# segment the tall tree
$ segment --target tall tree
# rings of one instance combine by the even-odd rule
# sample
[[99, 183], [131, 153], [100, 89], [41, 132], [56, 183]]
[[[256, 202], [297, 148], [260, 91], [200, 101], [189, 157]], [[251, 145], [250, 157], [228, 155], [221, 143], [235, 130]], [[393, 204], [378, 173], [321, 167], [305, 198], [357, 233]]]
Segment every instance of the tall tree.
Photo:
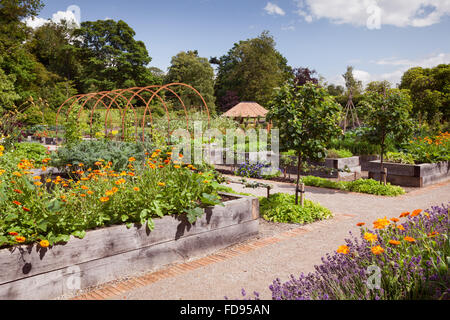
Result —
[[275, 42], [272, 36], [266, 30], [256, 38], [246, 40], [234, 44], [233, 48], [228, 51], [228, 53], [220, 58], [216, 83], [216, 96], [219, 102], [222, 101], [222, 97], [229, 91], [234, 91], [242, 100], [249, 101], [255, 101], [263, 106], [267, 106], [273, 92], [273, 88], [279, 87], [288, 79], [292, 78], [291, 68], [287, 66], [287, 61], [275, 48]]
[[294, 81], [294, 85], [299, 86], [306, 84], [308, 82], [310, 82], [314, 84], [318, 84], [319, 83], [319, 79], [314, 76], [314, 75], [318, 73], [314, 70], [310, 70], [309, 68], [298, 67], [300, 68], [297, 68], [293, 69]]
[[399, 88], [409, 90], [413, 104], [413, 108], [412, 112], [414, 116], [426, 119], [431, 122], [441, 119], [446, 120], [450, 120], [450, 64], [442, 64], [432, 68], [427, 68], [415, 67], [408, 70], [403, 74]]
[[[269, 106], [270, 110], [267, 116], [268, 120], [273, 122], [274, 127], [279, 129], [280, 145], [280, 151], [296, 150], [298, 159], [297, 182], [297, 191], [299, 188], [300, 174], [305, 160], [320, 160], [326, 157], [326, 147], [330, 140], [342, 133], [342, 129], [338, 126], [340, 114], [342, 110], [341, 106], [335, 102], [333, 97], [329, 95], [326, 90], [312, 83], [307, 83], [302, 86], [295, 86], [291, 81], [280, 89]], [[298, 192], [296, 193], [296, 204], [298, 204]]]
[[373, 81], [367, 84], [366, 87], [365, 91], [368, 92], [376, 92], [380, 94], [385, 94], [383, 93], [387, 91], [391, 88], [391, 84], [389, 81], [385, 80], [383, 81]]
[[[181, 52], [172, 58], [171, 63], [165, 81], [166, 83], [177, 82], [185, 83], [193, 87], [200, 92], [207, 104], [209, 109], [215, 110], [214, 83], [214, 71], [207, 58], [199, 57], [197, 50], [193, 51]], [[191, 90], [184, 88], [177, 88], [185, 104], [200, 106], [202, 103], [201, 99]]]
[[348, 65], [346, 73], [342, 75], [345, 81], [345, 85], [347, 90], [347, 96], [351, 90], [353, 96], [358, 95], [362, 92], [362, 82], [356, 79], [355, 78], [353, 72], [353, 67]]
[[84, 66], [82, 74], [79, 80], [81, 87], [81, 91], [86, 92], [96, 90], [111, 90], [119, 88], [137, 86], [145, 86], [154, 84], [155, 80], [151, 72], [147, 67], [151, 60], [145, 45], [142, 41], [134, 40], [135, 32], [128, 24], [121, 20], [117, 21], [111, 20], [99, 20], [97, 21], [87, 21], [81, 23], [81, 28], [76, 30], [74, 34], [76, 47], [80, 48], [82, 62]]

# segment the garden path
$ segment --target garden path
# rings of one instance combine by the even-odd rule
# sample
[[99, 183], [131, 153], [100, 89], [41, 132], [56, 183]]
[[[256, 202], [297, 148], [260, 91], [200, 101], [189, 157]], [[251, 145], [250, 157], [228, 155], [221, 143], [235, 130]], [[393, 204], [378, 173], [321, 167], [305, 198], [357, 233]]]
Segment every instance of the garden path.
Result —
[[[214, 255], [190, 263], [183, 264], [181, 268], [161, 270], [151, 283], [143, 283], [138, 279], [122, 286], [115, 284], [106, 285], [103, 297], [111, 299], [158, 299], [163, 300], [194, 299], [222, 299], [226, 296], [231, 299], [239, 298], [242, 287], [248, 292], [258, 291], [263, 299], [271, 299], [271, 293], [268, 287], [277, 276], [283, 281], [287, 280], [291, 274], [298, 275], [302, 272], [314, 271], [314, 265], [321, 264], [321, 257], [336, 250], [339, 245], [343, 244], [351, 230], [355, 235], [359, 232], [356, 223], [364, 222], [371, 226], [371, 222], [378, 218], [398, 216], [401, 212], [427, 208], [450, 202], [450, 181], [415, 190], [395, 198], [347, 192], [335, 190], [311, 187], [306, 187], [306, 198], [319, 202], [330, 209], [336, 215], [332, 219], [313, 223], [302, 227], [297, 225], [290, 231], [285, 231], [261, 240], [251, 240], [246, 243], [222, 250]], [[234, 190], [261, 196], [266, 196], [266, 188], [251, 189], [239, 184], [229, 184]], [[293, 194], [295, 190], [294, 184], [267, 182], [275, 186], [271, 193], [284, 192]], [[96, 299], [103, 294], [92, 294], [80, 298]]]

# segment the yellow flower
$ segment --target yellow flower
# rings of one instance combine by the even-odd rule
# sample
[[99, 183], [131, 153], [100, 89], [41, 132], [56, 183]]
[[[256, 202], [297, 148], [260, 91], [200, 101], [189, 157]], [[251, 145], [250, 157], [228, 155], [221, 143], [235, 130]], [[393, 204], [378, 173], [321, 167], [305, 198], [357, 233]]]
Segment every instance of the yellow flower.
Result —
[[182, 168], [178, 165], [175, 165], [174, 168], [177, 169]]
[[141, 190], [140, 189], [139, 187], [134, 187], [133, 190], [137, 192]]
[[348, 246], [344, 245], [342, 245], [338, 247], [337, 252], [338, 253], [347, 254], [349, 253], [349, 249]]
[[117, 180], [115, 183], [116, 185], [120, 185], [125, 183], [126, 181], [126, 180], [122, 178], [122, 179]]
[[373, 223], [375, 229], [384, 229], [388, 224], [389, 226], [390, 222], [386, 217], [382, 219], [379, 219], [374, 222]]
[[376, 246], [372, 248], [371, 249], [372, 253], [376, 255], [378, 255], [384, 252], [384, 249], [380, 246]]
[[167, 185], [163, 182], [160, 182], [159, 181], [158, 186], [164, 186]]
[[43, 183], [39, 181], [35, 181], [37, 182], [34, 182], [34, 185], [38, 186], [42, 186]]
[[372, 243], [376, 241], [377, 241], [377, 235], [367, 232], [364, 235], [364, 239]]
[[110, 190], [106, 191], [105, 194], [106, 196], [110, 196], [114, 195], [114, 192]]
[[106, 202], [110, 200], [110, 198], [108, 197], [101, 197], [100, 200], [102, 202]]
[[41, 240], [39, 244], [40, 244], [41, 247], [46, 248], [49, 246], [49, 241], [45, 240]]
[[131, 157], [127, 160], [130, 162], [133, 162], [137, 160], [133, 157]]

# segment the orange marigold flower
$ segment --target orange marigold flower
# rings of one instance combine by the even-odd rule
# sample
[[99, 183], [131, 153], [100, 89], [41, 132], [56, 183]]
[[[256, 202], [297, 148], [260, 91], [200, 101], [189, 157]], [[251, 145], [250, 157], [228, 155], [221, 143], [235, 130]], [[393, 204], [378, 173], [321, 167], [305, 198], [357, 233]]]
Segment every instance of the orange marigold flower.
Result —
[[19, 201], [13, 201], [13, 203], [19, 206], [23, 206], [22, 205]]
[[418, 209], [414, 210], [411, 214], [411, 217], [414, 217], [418, 215], [422, 212], [422, 209]]
[[126, 181], [126, 180], [122, 178], [122, 179], [117, 180], [115, 183], [116, 185], [120, 185], [125, 183]]
[[12, 236], [16, 236], [19, 234], [16, 232], [9, 232], [8, 234]]
[[348, 246], [344, 245], [342, 245], [338, 247], [337, 252], [338, 253], [347, 254], [349, 253], [349, 249]]
[[22, 191], [18, 189], [14, 189], [15, 194], [16, 193], [21, 194], [24, 193]]
[[398, 218], [392, 217], [394, 218], [389, 219], [394, 222], [398, 222], [400, 220]]
[[110, 190], [113, 191], [115, 194], [119, 189], [116, 187], [114, 187]]
[[40, 243], [39, 243], [41, 247], [46, 248], [50, 245], [49, 242], [50, 241], [45, 240], [41, 240]]
[[39, 180], [42, 178], [39, 176], [34, 176], [33, 179], [35, 180]]
[[426, 236], [431, 237], [435, 237], [439, 235], [439, 233], [435, 231], [431, 232], [433, 233], [428, 233], [428, 235]]
[[407, 216], [411, 213], [407, 212], [405, 212], [401, 213], [402, 214], [398, 217], [402, 218]]
[[178, 165], [175, 165], [174, 168], [177, 169], [182, 168]]
[[403, 225], [399, 225], [396, 227], [400, 230], [405, 231], [405, 227], [404, 229]]
[[114, 195], [114, 192], [111, 190], [109, 190], [105, 192], [106, 197], [107, 196], [111, 196]]
[[391, 240], [390, 239], [389, 244], [395, 245], [399, 245], [402, 243], [399, 241], [395, 240]]
[[164, 168], [164, 166], [163, 165], [159, 165], [159, 168]]
[[384, 251], [384, 249], [380, 246], [376, 246], [372, 248], [371, 249], [372, 253], [376, 255], [382, 254]]
[[39, 181], [35, 181], [37, 182], [34, 182], [34, 185], [38, 186], [42, 186], [43, 183]]
[[408, 242], [412, 243], [416, 241], [414, 238], [407, 236], [403, 238], [405, 239], [404, 240]]
[[26, 241], [26, 238], [21, 236], [18, 236], [15, 238], [16, 242], [22, 243]]
[[158, 186], [164, 186], [167, 185], [163, 182], [160, 182], [159, 181]]
[[88, 191], [87, 194], [89, 195], [91, 195], [95, 192], [91, 191]]
[[372, 243], [376, 241], [377, 241], [377, 235], [367, 232], [363, 235], [364, 239]]
[[379, 219], [374, 222], [373, 223], [375, 229], [383, 229], [388, 225], [390, 224], [389, 219], [388, 221], [386, 217], [385, 218]]
[[101, 197], [100, 200], [102, 202], [106, 202], [110, 200], [110, 198], [108, 197]]
[[86, 194], [80, 194], [80, 197], [86, 197]]
[[131, 157], [127, 160], [130, 162], [133, 162], [137, 160], [133, 157]]
[[23, 205], [22, 209], [27, 212], [28, 212], [32, 211], [28, 208], [24, 206]]
[[137, 192], [141, 190], [140, 189], [139, 187], [134, 187], [133, 190]]
[[356, 226], [360, 227], [366, 224], [362, 222], [358, 223], [357, 222]]
[[168, 159], [164, 160], [164, 163], [168, 164], [170, 161], [171, 160]]
[[81, 189], [85, 190], [89, 190], [89, 187], [83, 185], [82, 187], [81, 185]]
[[204, 180], [203, 182], [204, 184], [208, 184], [210, 182], [208, 180]]

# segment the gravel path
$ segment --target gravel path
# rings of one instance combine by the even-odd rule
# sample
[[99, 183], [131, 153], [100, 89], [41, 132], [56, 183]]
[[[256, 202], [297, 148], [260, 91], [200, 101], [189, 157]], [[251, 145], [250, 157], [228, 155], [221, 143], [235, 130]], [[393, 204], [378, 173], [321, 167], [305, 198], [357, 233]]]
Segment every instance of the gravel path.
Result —
[[[159, 299], [163, 300], [194, 299], [222, 299], [226, 296], [232, 299], [240, 297], [240, 292], [243, 287], [248, 292], [258, 291], [263, 299], [270, 299], [271, 295], [268, 287], [276, 277], [283, 281], [288, 279], [291, 274], [298, 275], [302, 272], [314, 271], [314, 265], [320, 264], [322, 256], [335, 250], [348, 236], [349, 231], [357, 233], [356, 223], [363, 222], [369, 224], [377, 218], [398, 216], [402, 211], [409, 211], [420, 208], [425, 209], [437, 205], [450, 202], [450, 181], [436, 185], [411, 191], [404, 195], [395, 198], [339, 191], [335, 190], [311, 187], [306, 187], [306, 198], [318, 202], [327, 207], [335, 214], [335, 218], [310, 224], [304, 228], [308, 231], [292, 238], [219, 262], [189, 272], [185, 274], [164, 279], [113, 298], [116, 299]], [[267, 222], [261, 222], [261, 237], [270, 236], [275, 233], [285, 231], [298, 225], [271, 224]], [[246, 188], [239, 184], [229, 184], [234, 190], [265, 197], [266, 190], [261, 188], [257, 189]], [[293, 194], [295, 189], [294, 184], [270, 183], [275, 186], [271, 193], [282, 192]]]

